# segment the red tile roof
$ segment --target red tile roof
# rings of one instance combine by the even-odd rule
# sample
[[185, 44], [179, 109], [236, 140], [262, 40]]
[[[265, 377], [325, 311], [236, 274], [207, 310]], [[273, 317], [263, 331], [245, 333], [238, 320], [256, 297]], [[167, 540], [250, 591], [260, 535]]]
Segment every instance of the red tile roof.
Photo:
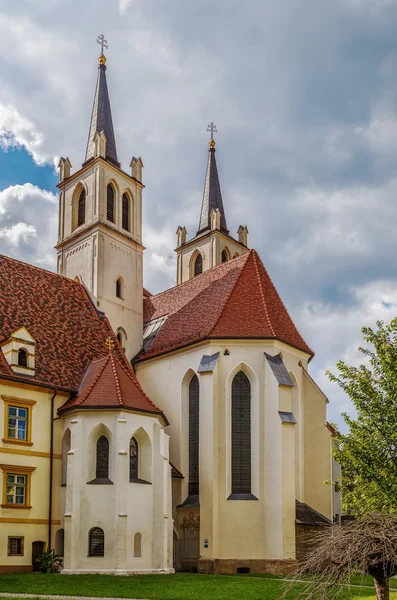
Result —
[[[35, 374], [34, 378], [13, 373], [0, 350], [0, 376], [11, 377], [16, 380], [33, 382], [67, 390], [77, 392], [84, 376], [83, 386], [95, 378], [96, 370], [109, 360], [106, 340], [110, 337], [114, 341], [113, 359], [124, 405], [139, 410], [161, 413], [160, 409], [154, 405], [144, 393], [106, 317], [96, 309], [82, 284], [67, 278], [16, 260], [0, 255], [0, 345], [9, 339], [10, 335], [22, 326], [26, 328], [36, 341], [35, 350]], [[116, 398], [121, 398], [114, 386], [111, 391], [117, 393], [106, 401], [113, 404]], [[89, 363], [92, 367], [86, 372]]]
[[140, 357], [141, 361], [204, 339], [219, 338], [246, 339], [277, 339], [313, 356], [312, 351], [298, 332], [260, 259], [254, 249], [247, 254], [211, 269], [187, 282], [144, 300], [144, 323], [168, 314], [168, 316], [148, 350]]
[[134, 374], [112, 353], [104, 357], [91, 362], [83, 378], [78, 394], [70, 399], [61, 407], [60, 412], [64, 412], [73, 408], [106, 408], [119, 407], [157, 414], [162, 414], [161, 410], [155, 405], [143, 391]]

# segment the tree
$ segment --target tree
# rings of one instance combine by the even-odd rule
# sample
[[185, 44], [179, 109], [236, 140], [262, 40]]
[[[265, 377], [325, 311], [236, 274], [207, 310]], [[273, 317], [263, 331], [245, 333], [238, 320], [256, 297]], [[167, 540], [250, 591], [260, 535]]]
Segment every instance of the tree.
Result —
[[293, 587], [295, 593], [296, 581], [301, 581], [311, 575], [306, 584], [299, 583], [298, 591], [293, 597], [308, 600], [321, 600], [332, 599], [343, 596], [353, 574], [365, 574], [373, 576], [377, 600], [389, 600], [390, 596], [389, 587], [389, 578], [397, 574], [397, 515], [372, 513], [363, 516], [352, 522], [342, 525], [333, 525], [328, 527], [316, 536], [311, 551], [306, 555], [297, 572], [293, 574], [292, 581], [288, 584], [284, 597], [289, 597], [289, 593]]
[[354, 404], [357, 414], [357, 418], [351, 418], [344, 412], [343, 417], [350, 430], [347, 434], [338, 433], [338, 442], [335, 446], [334, 454], [342, 469], [343, 478], [340, 482], [345, 511], [356, 516], [375, 511], [390, 513], [397, 513], [397, 318], [387, 325], [378, 321], [376, 331], [366, 326], [362, 329], [364, 341], [370, 344], [370, 348], [358, 348], [367, 359], [366, 363], [357, 367], [349, 366], [343, 361], [337, 362], [338, 376], [328, 372], [329, 379], [338, 383]]

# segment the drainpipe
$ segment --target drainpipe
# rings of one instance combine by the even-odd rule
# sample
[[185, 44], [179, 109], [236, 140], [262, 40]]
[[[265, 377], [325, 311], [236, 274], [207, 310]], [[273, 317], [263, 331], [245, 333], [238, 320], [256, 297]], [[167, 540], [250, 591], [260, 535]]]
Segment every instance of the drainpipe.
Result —
[[53, 462], [54, 430], [54, 419], [53, 415], [54, 411], [54, 401], [57, 394], [57, 389], [55, 389], [51, 399], [50, 432], [50, 461], [49, 484], [49, 499], [48, 522], [48, 550], [52, 549], [51, 548], [52, 526], [52, 509], [53, 487]]

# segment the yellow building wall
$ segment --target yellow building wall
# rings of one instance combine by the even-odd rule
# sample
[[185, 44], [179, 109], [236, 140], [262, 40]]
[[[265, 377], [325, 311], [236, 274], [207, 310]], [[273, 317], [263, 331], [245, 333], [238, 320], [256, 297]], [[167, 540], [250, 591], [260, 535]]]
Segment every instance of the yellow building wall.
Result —
[[[49, 508], [50, 454], [51, 401], [53, 390], [0, 380], [0, 465], [34, 468], [31, 474], [30, 508], [0, 507], [0, 572], [20, 570], [32, 570], [32, 544], [37, 541], [44, 542], [46, 548], [48, 544], [49, 528], [48, 524]], [[31, 445], [23, 445], [4, 441], [6, 419], [4, 398], [13, 398], [36, 402], [31, 408]], [[60, 421], [55, 419], [54, 424], [53, 500], [51, 544], [54, 548], [56, 531], [60, 528], [60, 511], [62, 432]], [[8, 556], [8, 537], [20, 537], [24, 538], [24, 556]], [[65, 402], [68, 394], [57, 394], [54, 400], [54, 417], [57, 417], [56, 409]], [[0, 498], [3, 503], [4, 487], [4, 468], [0, 468]]]

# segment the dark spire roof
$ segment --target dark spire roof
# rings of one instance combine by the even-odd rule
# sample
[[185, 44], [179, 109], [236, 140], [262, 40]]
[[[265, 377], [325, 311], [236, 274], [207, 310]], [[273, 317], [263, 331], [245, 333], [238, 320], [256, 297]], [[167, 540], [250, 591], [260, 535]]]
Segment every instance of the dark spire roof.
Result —
[[120, 163], [118, 162], [117, 155], [114, 131], [113, 126], [110, 103], [106, 78], [106, 72], [105, 57], [101, 55], [98, 67], [98, 75], [90, 126], [86, 152], [85, 159], [85, 163], [93, 159], [95, 146], [94, 141], [94, 137], [96, 132], [104, 131], [107, 140], [106, 147], [106, 158], [111, 162], [115, 164], [119, 167]]
[[210, 228], [210, 214], [212, 209], [220, 209], [221, 215], [221, 228], [224, 232], [228, 233], [225, 214], [223, 205], [220, 185], [215, 156], [215, 143], [212, 139], [209, 144], [209, 153], [207, 170], [203, 198], [202, 203], [200, 220], [198, 233], [206, 229]]

